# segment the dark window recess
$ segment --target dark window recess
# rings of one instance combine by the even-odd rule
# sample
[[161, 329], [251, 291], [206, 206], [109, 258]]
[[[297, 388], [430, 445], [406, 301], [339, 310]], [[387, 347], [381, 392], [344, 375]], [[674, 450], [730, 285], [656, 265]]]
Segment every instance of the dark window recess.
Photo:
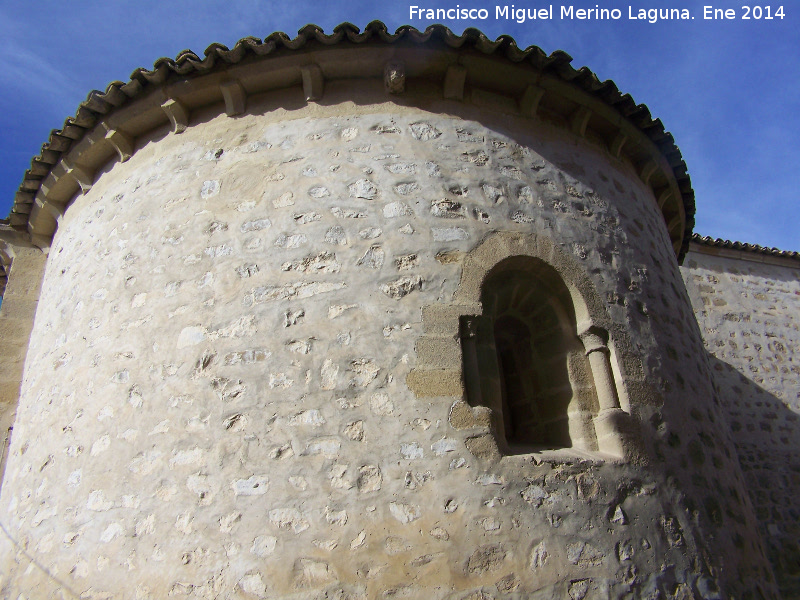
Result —
[[7, 270], [5, 266], [0, 262], [0, 308], [2, 305], [2, 299], [4, 295], [6, 287], [7, 281]]

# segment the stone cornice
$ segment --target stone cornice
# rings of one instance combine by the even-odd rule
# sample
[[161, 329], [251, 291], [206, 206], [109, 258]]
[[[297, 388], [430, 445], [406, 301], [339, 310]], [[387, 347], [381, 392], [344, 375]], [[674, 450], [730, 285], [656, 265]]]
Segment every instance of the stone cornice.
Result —
[[672, 137], [644, 105], [637, 105], [629, 95], [620, 93], [613, 81], [601, 82], [588, 68], [573, 69], [570, 56], [560, 50], [548, 55], [534, 45], [521, 51], [512, 38], [503, 35], [493, 42], [476, 29], [468, 29], [459, 37], [442, 25], [429, 26], [423, 33], [407, 25], [390, 34], [381, 22], [372, 22], [362, 31], [348, 23], [337, 26], [330, 36], [314, 25], [305, 26], [293, 40], [283, 33], [275, 33], [262, 40], [244, 37], [231, 50], [216, 43], [207, 48], [203, 59], [186, 50], [173, 59], [157, 59], [152, 70], [136, 69], [127, 83], [112, 82], [104, 92], [93, 91], [61, 129], [53, 132], [25, 175], [9, 217], [10, 226], [28, 231], [34, 244], [47, 248], [60, 219], [76, 195], [90, 190], [96, 172], [111, 160], [125, 161], [136, 151], [136, 139], [168, 123], [174, 133], [182, 133], [191, 123], [192, 110], [218, 104], [230, 117], [245, 112], [248, 97], [300, 85], [307, 102], [321, 100], [327, 81], [382, 78], [388, 99], [397, 94], [412, 94], [415, 82], [438, 82], [444, 98], [468, 103], [486, 110], [546, 120], [603, 147], [616, 158], [630, 162], [656, 198], [679, 261], [686, 253], [694, 224], [694, 195], [686, 167]]

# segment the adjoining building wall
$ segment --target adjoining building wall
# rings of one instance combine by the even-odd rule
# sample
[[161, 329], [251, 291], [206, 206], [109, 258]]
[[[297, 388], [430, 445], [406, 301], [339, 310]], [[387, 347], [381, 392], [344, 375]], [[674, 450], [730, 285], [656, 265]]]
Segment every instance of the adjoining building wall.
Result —
[[0, 482], [4, 471], [9, 442], [13, 427], [23, 374], [23, 370], [45, 267], [46, 254], [27, 240], [24, 235], [0, 224], [0, 260], [4, 277], [0, 291], [2, 295], [2, 304], [0, 311]]
[[682, 271], [703, 336], [721, 401], [770, 559], [784, 598], [800, 597], [800, 512], [797, 500], [800, 495], [800, 341], [800, 260], [692, 243]]
[[[275, 109], [274, 97], [234, 119], [208, 110], [180, 135], [159, 129], [124, 163], [111, 163], [64, 213], [51, 246], [1, 502], [5, 532], [0, 547], [1, 585], [6, 595], [164, 598], [171, 594], [202, 598], [384, 598], [655, 597], [775, 597], [745, 487], [714, 396], [701, 342], [658, 204], [635, 170], [596, 145], [544, 123], [470, 108], [421, 91], [415, 101], [426, 109], [389, 103], [379, 82], [362, 85], [360, 106], [347, 102], [347, 86], [326, 88], [327, 104]], [[587, 306], [574, 308], [606, 331], [585, 348], [609, 369], [603, 384], [594, 372], [572, 375], [615, 390], [630, 426], [619, 445], [636, 448], [622, 458], [574, 447], [499, 458], [483, 443], [496, 432], [472, 409], [464, 412], [462, 389], [446, 373], [462, 375], [461, 334], [448, 320], [430, 316], [473, 297], [484, 262], [526, 256], [549, 265]], [[430, 348], [433, 337], [444, 341], [441, 365]], [[436, 370], [445, 379], [435, 395], [420, 380], [436, 387]]]

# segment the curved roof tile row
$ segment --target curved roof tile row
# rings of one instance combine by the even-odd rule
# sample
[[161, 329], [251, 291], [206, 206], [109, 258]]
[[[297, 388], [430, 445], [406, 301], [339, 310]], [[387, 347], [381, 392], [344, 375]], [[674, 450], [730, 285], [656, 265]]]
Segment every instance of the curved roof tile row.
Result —
[[776, 248], [770, 248], [761, 246], [756, 244], [744, 243], [736, 241], [724, 240], [721, 238], [713, 238], [710, 236], [701, 236], [698, 234], [693, 234], [690, 242], [703, 246], [736, 250], [759, 254], [791, 259], [800, 260], [800, 252], [794, 251], [787, 251]]

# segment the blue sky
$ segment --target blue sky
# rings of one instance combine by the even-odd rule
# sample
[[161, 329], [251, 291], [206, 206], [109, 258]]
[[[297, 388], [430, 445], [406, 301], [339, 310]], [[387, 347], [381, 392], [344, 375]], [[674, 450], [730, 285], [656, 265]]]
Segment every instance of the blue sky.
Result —
[[[495, 6], [511, 4], [492, 0], [416, 0], [393, 2], [354, 0], [311, 1], [307, 0], [197, 0], [193, 2], [91, 0], [19, 2], [0, 0], [0, 130], [4, 138], [0, 153], [0, 215], [6, 216], [25, 171], [52, 129], [59, 129], [91, 89], [103, 89], [113, 80], [127, 81], [135, 67], [150, 67], [159, 56], [173, 57], [186, 48], [201, 54], [212, 41], [231, 46], [243, 36], [265, 37], [276, 30], [293, 36], [302, 25], [313, 22], [328, 32], [345, 20], [362, 28], [371, 20], [380, 19], [392, 30], [407, 23], [423, 29], [434, 22], [409, 18], [409, 6], [487, 9], [489, 19], [444, 21], [457, 34], [469, 27], [477, 27], [490, 37], [511, 34], [520, 46], [537, 45], [548, 53], [561, 48], [573, 57], [573, 67], [588, 66], [602, 79], [613, 79], [620, 89], [648, 106], [673, 134], [688, 166], [697, 200], [697, 233], [791, 250], [800, 250], [800, 119], [800, 4], [784, 5], [784, 19], [743, 20], [742, 2], [718, 1], [713, 7], [734, 9], [736, 20], [704, 20], [703, 1], [605, 0], [552, 3], [556, 19], [521, 22], [495, 18]], [[574, 7], [621, 9], [620, 20], [559, 20], [560, 6]], [[650, 22], [628, 19], [630, 5], [635, 15], [639, 9], [688, 8], [694, 20]], [[517, 7], [548, 7], [550, 2], [516, 2]]]

